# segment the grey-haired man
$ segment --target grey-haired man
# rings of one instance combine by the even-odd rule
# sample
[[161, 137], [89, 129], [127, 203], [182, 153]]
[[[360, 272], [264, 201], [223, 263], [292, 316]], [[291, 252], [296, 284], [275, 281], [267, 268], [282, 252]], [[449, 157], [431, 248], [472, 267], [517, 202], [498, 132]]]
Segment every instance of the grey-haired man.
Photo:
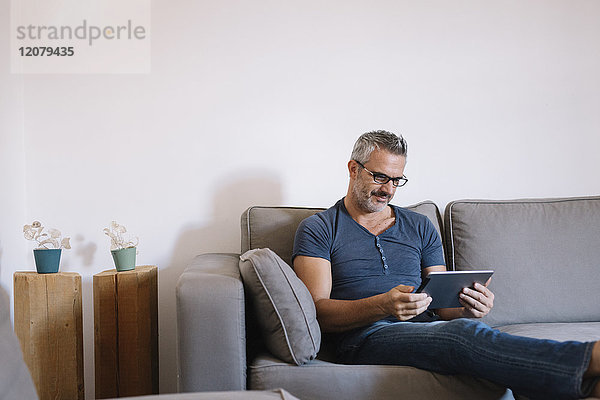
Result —
[[514, 336], [497, 331], [477, 320], [489, 313], [493, 306], [494, 294], [484, 285], [476, 284], [473, 289], [466, 288], [460, 293], [461, 308], [437, 309], [435, 314], [426, 310], [433, 299], [422, 293], [413, 293], [423, 276], [431, 272], [445, 270], [441, 241], [428, 217], [389, 204], [397, 188], [408, 182], [404, 173], [408, 146], [402, 137], [386, 131], [364, 133], [356, 142], [348, 166], [350, 177], [347, 195], [328, 210], [310, 217], [301, 223], [296, 234], [293, 256], [294, 269], [312, 294], [322, 331], [338, 333], [338, 357], [343, 363], [405, 365], [447, 374], [468, 374], [486, 379], [511, 388], [517, 393], [534, 398], [576, 398], [600, 394], [600, 342], [559, 342]]

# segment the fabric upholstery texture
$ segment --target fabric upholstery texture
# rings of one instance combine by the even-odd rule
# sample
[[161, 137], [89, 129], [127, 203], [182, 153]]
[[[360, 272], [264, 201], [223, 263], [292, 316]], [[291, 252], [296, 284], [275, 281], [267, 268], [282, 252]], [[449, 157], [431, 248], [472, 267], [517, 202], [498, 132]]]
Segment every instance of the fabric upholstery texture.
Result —
[[9, 296], [2, 286], [0, 286], [0, 355], [1, 359], [0, 372], [0, 399], [13, 399], [26, 400], [38, 398], [31, 376], [23, 358], [19, 341], [14, 332], [10, 320], [10, 305]]
[[245, 296], [239, 270], [239, 254], [204, 254], [196, 257], [180, 277], [176, 290], [177, 314], [178, 390], [184, 392], [207, 391], [242, 390], [246, 388], [246, 360]]
[[269, 248], [277, 254], [289, 265], [291, 265], [291, 257], [293, 249], [293, 243], [296, 230], [302, 220], [325, 209], [321, 208], [283, 207], [267, 207], [255, 206], [247, 209], [241, 216], [241, 252], [242, 254], [249, 250], [259, 248]]
[[231, 391], [209, 392], [182, 393], [176, 394], [167, 394], [143, 396], [136, 396], [134, 400], [299, 400], [283, 389], [274, 389], [267, 391], [260, 391], [256, 390], [250, 391]]
[[437, 399], [441, 400], [476, 399], [480, 400], [493, 399], [513, 399], [506, 389], [488, 381], [461, 375], [442, 375], [410, 367], [374, 365], [349, 365], [337, 364], [316, 360], [301, 366], [295, 366], [284, 363], [269, 355], [263, 353], [249, 368], [249, 387], [259, 390], [278, 386], [283, 387], [293, 395], [304, 400], [375, 399], [381, 400], [410, 399]]
[[458, 270], [491, 269], [496, 270], [489, 288], [496, 294], [494, 309], [483, 321], [492, 326], [527, 323], [600, 321], [600, 279], [598, 279], [600, 266], [600, 197], [499, 201], [462, 200], [451, 202], [445, 210], [447, 254], [448, 263]]
[[542, 323], [520, 324], [514, 324], [496, 327], [503, 332], [515, 335], [543, 339], [549, 339], [559, 341], [568, 341], [572, 340], [584, 342], [596, 341], [600, 340], [600, 322], [582, 322], [578, 323]]
[[315, 358], [320, 348], [321, 332], [316, 317], [316, 309], [309, 291], [289, 266], [279, 256], [269, 249], [254, 249], [246, 252], [240, 258], [240, 270], [245, 287], [252, 297], [252, 302], [255, 308], [254, 312], [261, 328], [265, 344], [270, 352], [286, 362], [301, 365]]

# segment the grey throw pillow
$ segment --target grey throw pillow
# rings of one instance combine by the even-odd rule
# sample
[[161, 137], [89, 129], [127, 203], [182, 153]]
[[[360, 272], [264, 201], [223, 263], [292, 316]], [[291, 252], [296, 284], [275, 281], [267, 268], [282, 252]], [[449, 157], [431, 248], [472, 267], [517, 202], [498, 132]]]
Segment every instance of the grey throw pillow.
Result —
[[279, 256], [268, 248], [249, 250], [240, 257], [240, 270], [245, 287], [252, 298], [256, 316], [263, 335], [266, 346], [271, 353], [286, 362], [301, 365], [315, 358], [320, 347], [321, 333], [316, 317], [316, 310], [310, 293], [303, 283], [294, 272]]

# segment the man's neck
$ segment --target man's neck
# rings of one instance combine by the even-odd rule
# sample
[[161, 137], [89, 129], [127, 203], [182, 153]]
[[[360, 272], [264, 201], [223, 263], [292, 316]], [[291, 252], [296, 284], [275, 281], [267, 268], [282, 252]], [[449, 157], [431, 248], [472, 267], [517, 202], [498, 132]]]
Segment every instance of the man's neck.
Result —
[[394, 216], [392, 208], [388, 205], [380, 211], [376, 212], [372, 212], [364, 210], [357, 205], [351, 198], [348, 194], [344, 199], [344, 205], [351, 217], [358, 223], [369, 230], [383, 221]]

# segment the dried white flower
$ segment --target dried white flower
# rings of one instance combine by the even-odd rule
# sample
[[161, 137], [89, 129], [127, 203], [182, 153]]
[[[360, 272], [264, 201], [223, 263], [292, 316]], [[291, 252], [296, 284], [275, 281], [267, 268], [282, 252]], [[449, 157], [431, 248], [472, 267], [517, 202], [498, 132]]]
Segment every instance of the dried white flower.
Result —
[[44, 232], [44, 228], [40, 221], [35, 221], [30, 225], [24, 225], [23, 230], [24, 236], [27, 240], [36, 241], [38, 246], [37, 249], [47, 249], [51, 248], [58, 249], [70, 249], [69, 237], [66, 237], [61, 240], [61, 232], [56, 229], [48, 229], [49, 234]]
[[48, 231], [51, 237], [54, 238], [59, 238], [61, 236], [61, 232], [59, 230], [55, 229], [48, 229]]
[[70, 242], [70, 238], [63, 238], [61, 242], [61, 247], [67, 249], [71, 249]]
[[36, 232], [33, 229], [31, 225], [25, 225], [23, 230], [25, 238], [28, 240], [34, 240]]
[[133, 247], [136, 247], [139, 241], [140, 240], [136, 237], [133, 239], [127, 239], [123, 237], [123, 234], [127, 232], [126, 227], [122, 225], [119, 225], [116, 221], [112, 221], [109, 228], [104, 228], [103, 230], [106, 235], [110, 237], [111, 241], [111, 250], [115, 250]]

